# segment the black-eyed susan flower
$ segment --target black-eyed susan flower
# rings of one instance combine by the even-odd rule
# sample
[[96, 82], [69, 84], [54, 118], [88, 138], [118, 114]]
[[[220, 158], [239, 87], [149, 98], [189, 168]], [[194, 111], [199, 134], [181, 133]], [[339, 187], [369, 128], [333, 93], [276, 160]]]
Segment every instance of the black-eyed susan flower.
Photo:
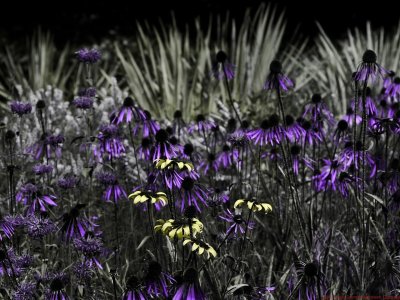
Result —
[[176, 220], [172, 219], [164, 220], [161, 219], [156, 221], [155, 231], [161, 231], [162, 234], [167, 235], [172, 239], [173, 238], [183, 239], [184, 238], [195, 237], [199, 233], [203, 232], [203, 223], [196, 218], [184, 218]]
[[155, 166], [156, 168], [161, 170], [168, 169], [178, 169], [183, 171], [184, 170], [191, 172], [194, 168], [193, 164], [190, 162], [180, 161], [175, 159], [171, 159], [162, 158], [155, 160]]
[[151, 204], [160, 204], [164, 207], [168, 202], [167, 195], [163, 192], [144, 191], [139, 190], [134, 192], [127, 197], [132, 200], [133, 200], [134, 204], [139, 204], [144, 203], [150, 201]]
[[211, 258], [210, 257], [210, 255], [214, 257], [218, 256], [217, 255], [217, 253], [215, 249], [209, 244], [203, 241], [196, 239], [192, 238], [188, 238], [183, 241], [183, 245], [191, 244], [191, 248], [192, 252], [196, 252], [199, 255], [203, 255], [203, 254], [207, 255], [207, 259]]
[[267, 213], [271, 211], [272, 211], [272, 206], [269, 204], [265, 202], [260, 202], [253, 200], [241, 199], [237, 199], [234, 205], [234, 208], [238, 208], [245, 204], [247, 205], [248, 209], [250, 209], [254, 212], [263, 212]]

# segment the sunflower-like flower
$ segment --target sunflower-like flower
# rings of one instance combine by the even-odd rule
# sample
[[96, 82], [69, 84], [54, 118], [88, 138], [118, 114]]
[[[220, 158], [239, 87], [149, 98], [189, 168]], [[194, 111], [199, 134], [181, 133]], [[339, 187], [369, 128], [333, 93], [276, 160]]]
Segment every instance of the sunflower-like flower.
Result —
[[167, 195], [163, 192], [143, 191], [138, 190], [128, 196], [129, 199], [133, 200], [134, 204], [138, 204], [148, 202], [146, 201], [151, 201], [151, 204], [161, 203], [163, 207], [164, 206], [168, 203]]
[[190, 239], [184, 239], [183, 244], [184, 245], [191, 244], [191, 248], [192, 252], [197, 252], [198, 255], [206, 254], [208, 260], [210, 257], [210, 255], [214, 257], [218, 256], [217, 255], [217, 253], [215, 249], [209, 244], [201, 240], [196, 239], [192, 238], [188, 238]]
[[186, 170], [190, 172], [195, 168], [191, 162], [179, 161], [175, 159], [160, 158], [156, 160], [155, 161], [155, 167], [158, 169], [164, 170], [165, 169], [173, 169]]
[[264, 202], [260, 202], [253, 200], [241, 199], [237, 199], [234, 205], [234, 207], [235, 209], [241, 207], [243, 204], [247, 204], [248, 209], [250, 209], [254, 212], [260, 212], [264, 211], [266, 213], [272, 211], [272, 206], [268, 203]]
[[164, 235], [168, 235], [171, 239], [175, 237], [179, 239], [194, 237], [199, 233], [203, 232], [203, 223], [196, 218], [183, 218], [178, 220], [170, 219], [166, 220], [160, 219], [156, 221], [155, 231], [161, 231]]

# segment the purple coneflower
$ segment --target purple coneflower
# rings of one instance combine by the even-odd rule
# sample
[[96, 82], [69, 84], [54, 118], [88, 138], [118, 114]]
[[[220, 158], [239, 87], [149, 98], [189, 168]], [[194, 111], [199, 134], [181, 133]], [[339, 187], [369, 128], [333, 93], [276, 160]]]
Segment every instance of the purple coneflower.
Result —
[[313, 124], [308, 120], [301, 119], [297, 121], [299, 122], [304, 130], [304, 133], [302, 143], [303, 145], [307, 145], [307, 144], [311, 146], [320, 142], [323, 140], [322, 133], [322, 131], [317, 127], [313, 126]]
[[57, 204], [53, 201], [57, 198], [53, 195], [43, 195], [35, 184], [28, 183], [21, 187], [16, 196], [16, 202], [22, 202], [27, 208], [27, 215], [32, 214], [37, 211], [46, 212], [47, 210], [47, 206], [57, 206]]
[[286, 115], [285, 120], [286, 118], [286, 126], [285, 133], [290, 142], [296, 142], [300, 141], [303, 136], [305, 135], [305, 131], [303, 127], [297, 122], [295, 120], [292, 115]]
[[376, 164], [372, 156], [368, 151], [364, 149], [361, 141], [357, 141], [355, 147], [355, 153], [353, 147], [353, 143], [351, 142], [346, 143], [345, 147], [341, 154], [340, 153], [339, 163], [343, 164], [348, 169], [352, 164], [358, 171], [359, 167], [359, 164], [364, 165], [363, 160], [365, 156], [365, 166], [369, 166], [371, 169], [370, 178], [374, 177], [376, 173]]
[[124, 122], [129, 124], [135, 117], [135, 119], [139, 119], [139, 115], [137, 110], [135, 104], [134, 100], [130, 97], [126, 97], [128, 98], [125, 98], [122, 106], [116, 114], [116, 115], [112, 122], [117, 125]]
[[356, 71], [354, 75], [354, 78], [355, 82], [362, 83], [369, 81], [373, 81], [378, 77], [383, 77], [383, 76], [388, 74], [388, 71], [387, 71], [376, 62], [377, 60], [377, 56], [375, 52], [371, 50], [366, 50], [363, 55], [362, 59], [362, 63], [358, 66]]
[[227, 230], [225, 235], [228, 235], [232, 233], [236, 236], [239, 232], [244, 235], [246, 226], [247, 226], [247, 230], [251, 230], [254, 229], [255, 223], [251, 221], [247, 223], [245, 219], [243, 218], [241, 214], [236, 214], [231, 211], [231, 210], [228, 209], [223, 212], [223, 214], [219, 216], [219, 218], [231, 224]]
[[206, 175], [212, 172], [216, 173], [219, 169], [219, 163], [216, 159], [216, 157], [214, 153], [208, 153], [206, 158], [201, 161], [198, 166], [198, 170], [205, 175]]
[[207, 120], [203, 114], [200, 114], [196, 116], [196, 118], [195, 122], [191, 123], [191, 124], [188, 128], [188, 133], [192, 134], [195, 130], [196, 131], [200, 134], [204, 134], [207, 133], [216, 125], [214, 121], [210, 119]]
[[97, 62], [101, 59], [101, 52], [98, 50], [94, 48], [90, 49], [86, 48], [82, 48], [76, 52], [75, 53], [79, 61], [88, 64], [93, 64]]
[[352, 127], [354, 123], [357, 125], [361, 123], [362, 119], [362, 117], [358, 115], [356, 115], [355, 117], [353, 108], [349, 107], [348, 106], [346, 113], [342, 118], [344, 120], [348, 123], [349, 127]]
[[349, 190], [354, 188], [356, 184], [356, 186], [361, 187], [361, 179], [357, 177], [351, 175], [347, 172], [340, 172], [340, 173], [337, 179], [337, 186], [340, 193], [345, 199], [349, 196]]
[[123, 294], [122, 300], [147, 300], [148, 298], [145, 292], [145, 290], [142, 284], [136, 276], [130, 276], [127, 281], [126, 284], [126, 289], [124, 293]]
[[[374, 100], [371, 95], [372, 93], [371, 89], [368, 86], [365, 91], [365, 96], [366, 114], [369, 116], [376, 116], [377, 114], [377, 108]], [[359, 97], [357, 110], [360, 112], [364, 111], [363, 110], [363, 105], [361, 92], [360, 90], [358, 97]], [[356, 102], [354, 98], [351, 102], [351, 107], [354, 112]]]
[[151, 150], [153, 146], [153, 142], [151, 138], [150, 137], [147, 137], [143, 138], [140, 145], [137, 149], [138, 157], [144, 160], [148, 161], [152, 159], [151, 154]]
[[22, 282], [24, 283], [20, 283], [17, 288], [13, 293], [13, 299], [16, 300], [33, 300], [37, 299], [37, 296], [35, 295], [37, 290], [37, 286], [35, 283], [31, 282]]
[[212, 73], [214, 77], [218, 80], [223, 80], [225, 77], [228, 81], [229, 80], [233, 79], [235, 76], [235, 66], [228, 61], [228, 59], [227, 54], [223, 51], [219, 51], [216, 56], [216, 60], [214, 64], [213, 63]]
[[139, 121], [137, 122], [132, 130], [132, 133], [137, 136], [140, 130], [142, 131], [142, 138], [145, 138], [150, 136], [151, 135], [155, 135], [156, 133], [160, 128], [160, 127], [156, 121], [152, 120], [152, 117], [150, 112], [146, 110], [137, 109], [137, 110]]
[[113, 173], [107, 172], [102, 172], [98, 174], [97, 173], [97, 178], [102, 185], [106, 186], [106, 189], [103, 194], [103, 199], [107, 201], [108, 202], [112, 202], [116, 203], [120, 200], [122, 199], [126, 199], [127, 197], [126, 191], [124, 189], [119, 183], [117, 177]]
[[329, 110], [327, 106], [324, 102], [320, 94], [314, 94], [311, 99], [311, 103], [310, 103], [305, 106], [305, 110], [303, 114], [303, 118], [308, 117], [309, 117], [312, 122], [317, 123], [322, 127], [322, 121], [325, 119], [330, 124], [334, 123], [334, 119], [333, 115]]
[[318, 180], [318, 182], [320, 185], [317, 190], [321, 190], [325, 188], [331, 187], [332, 190], [336, 190], [336, 181], [339, 173], [343, 171], [344, 171], [345, 167], [336, 159], [332, 160], [328, 159], [323, 159], [324, 164], [321, 168]]
[[89, 223], [86, 219], [80, 216], [80, 212], [82, 208], [86, 206], [85, 204], [77, 204], [67, 213], [62, 216], [61, 225], [60, 231], [63, 233], [64, 237], [67, 242], [74, 238], [84, 237]]
[[43, 157], [50, 158], [52, 153], [54, 153], [57, 158], [61, 158], [61, 147], [65, 140], [63, 136], [64, 135], [58, 134], [60, 135], [42, 135], [41, 139], [37, 142], [31, 146], [27, 148], [26, 152], [29, 154], [33, 155], [34, 159], [39, 160]]
[[45, 295], [45, 299], [48, 300], [68, 300], [69, 298], [65, 291], [65, 288], [68, 282], [68, 276], [64, 273], [58, 273], [47, 276], [46, 280], [48, 283], [48, 287], [46, 288]]
[[10, 105], [10, 106], [12, 113], [16, 114], [20, 117], [24, 116], [23, 115], [31, 113], [32, 109], [32, 105], [29, 103], [22, 102], [18, 101], [12, 101]]
[[151, 150], [152, 154], [152, 159], [155, 160], [165, 157], [169, 159], [176, 156], [177, 152], [175, 148], [169, 141], [169, 135], [166, 129], [161, 129], [159, 130], [158, 130], [155, 136], [155, 144]]
[[239, 153], [238, 149], [231, 149], [229, 145], [226, 144], [222, 147], [222, 151], [217, 155], [216, 160], [218, 167], [225, 168], [225, 169], [231, 167], [231, 166], [236, 164], [236, 163], [239, 159]]
[[21, 225], [24, 221], [21, 217], [9, 216], [10, 215], [6, 216], [5, 216], [0, 219], [0, 242], [4, 240], [5, 238], [10, 239], [13, 235], [17, 226]]
[[280, 62], [276, 60], [273, 60], [270, 65], [270, 72], [264, 85], [264, 90], [281, 90], [287, 92], [290, 88], [294, 87], [294, 83], [287, 76], [283, 74], [282, 70], [282, 66]]
[[125, 152], [125, 148], [121, 139], [119, 129], [116, 125], [111, 124], [109, 125], [103, 125], [100, 127], [100, 131], [97, 137], [98, 141], [97, 147], [94, 148], [94, 156], [101, 160], [104, 154], [110, 159], [114, 158], [118, 158]]
[[168, 298], [169, 295], [168, 288], [172, 283], [176, 283], [172, 276], [162, 271], [161, 265], [155, 261], [151, 261], [148, 266], [147, 272], [143, 280], [143, 284], [146, 290], [148, 295], [152, 298]]
[[283, 138], [285, 134], [283, 127], [279, 123], [279, 116], [276, 114], [272, 114], [269, 118], [262, 121], [259, 129], [252, 130], [247, 133], [247, 137], [255, 143], [255, 144], [260, 146], [268, 144], [272, 145], [279, 145]]
[[290, 147], [290, 154], [292, 159], [293, 165], [293, 171], [296, 176], [298, 175], [299, 171], [299, 163], [303, 161], [304, 165], [311, 169], [312, 169], [312, 164], [311, 160], [306, 157], [302, 157], [301, 154], [301, 148], [300, 146], [295, 144]]
[[177, 289], [174, 295], [172, 300], [202, 300], [206, 299], [206, 298], [202, 290], [198, 281], [198, 273], [195, 269], [191, 268], [185, 271], [182, 277], [177, 278]]
[[181, 201], [181, 211], [184, 211], [185, 207], [185, 205], [191, 206], [192, 205], [196, 207], [197, 211], [201, 211], [198, 201], [202, 202], [205, 205], [207, 205], [206, 202], [208, 194], [208, 191], [201, 185], [197, 183], [193, 179], [188, 176], [183, 179], [181, 186], [181, 195], [180, 193]]

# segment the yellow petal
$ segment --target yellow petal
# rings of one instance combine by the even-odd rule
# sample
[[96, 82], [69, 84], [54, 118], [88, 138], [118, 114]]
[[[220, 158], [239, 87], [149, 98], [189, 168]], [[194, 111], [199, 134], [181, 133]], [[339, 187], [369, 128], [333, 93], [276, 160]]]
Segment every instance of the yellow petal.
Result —
[[212, 256], [216, 257], [217, 255], [217, 253], [213, 247], [210, 247], [208, 250], [208, 251]]
[[197, 250], [199, 247], [199, 245], [195, 243], [192, 245], [192, 250], [193, 252]]
[[203, 247], [199, 247], [199, 250], [198, 251], [199, 255], [203, 254], [205, 250]]
[[185, 245], [192, 242], [190, 239], [185, 239], [183, 243], [183, 245]]
[[236, 208], [240, 206], [245, 202], [244, 199], [240, 199], [236, 201], [234, 205], [234, 208]]

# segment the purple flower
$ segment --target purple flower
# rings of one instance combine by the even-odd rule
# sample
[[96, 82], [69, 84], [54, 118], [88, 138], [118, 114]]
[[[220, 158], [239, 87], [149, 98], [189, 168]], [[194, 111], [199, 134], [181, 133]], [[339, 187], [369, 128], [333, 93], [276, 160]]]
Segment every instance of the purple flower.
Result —
[[[375, 102], [371, 96], [371, 90], [368, 86], [366, 89], [365, 102], [366, 108], [366, 112], [368, 116], [376, 116], [378, 111]], [[357, 100], [358, 105], [357, 110], [359, 113], [363, 112], [363, 105], [361, 92], [359, 92], [358, 101]], [[354, 98], [351, 103], [351, 107], [353, 111], [355, 110], [355, 106], [356, 102]]]
[[292, 160], [293, 166], [293, 171], [296, 176], [298, 175], [299, 171], [299, 163], [303, 161], [304, 165], [311, 169], [312, 169], [312, 165], [311, 160], [305, 157], [301, 157], [301, 147], [295, 144], [290, 147], [290, 152]]
[[33, 166], [32, 170], [35, 175], [41, 175], [51, 173], [53, 171], [53, 167], [51, 165], [41, 164], [35, 164], [37, 165]]
[[190, 206], [192, 205], [196, 207], [197, 211], [201, 211], [198, 201], [202, 202], [205, 205], [207, 205], [206, 202], [208, 195], [208, 191], [201, 185], [197, 183], [193, 179], [188, 176], [183, 179], [181, 186], [181, 191], [180, 195], [181, 199], [181, 211], [184, 211], [185, 207], [185, 205]]
[[225, 77], [228, 81], [229, 80], [233, 79], [235, 76], [235, 66], [228, 61], [228, 59], [227, 54], [223, 51], [219, 51], [216, 56], [216, 60], [212, 68], [212, 75], [218, 80], [223, 80]]
[[158, 130], [155, 136], [155, 144], [152, 149], [151, 151], [152, 155], [152, 159], [155, 160], [162, 158], [164, 158], [171, 159], [171, 158], [176, 156], [177, 155], [177, 151], [175, 147], [171, 144], [169, 140], [169, 136], [168, 132], [164, 129], [159, 129], [161, 130]]
[[119, 185], [117, 178], [113, 173], [107, 172], [102, 172], [97, 175], [97, 179], [101, 182], [100, 183], [106, 186], [106, 189], [103, 194], [103, 199], [109, 202], [113, 201], [111, 202], [117, 203], [119, 200], [128, 198], [126, 192], [123, 187]]
[[84, 218], [80, 216], [80, 212], [82, 208], [86, 206], [85, 204], [78, 204], [69, 211], [69, 212], [64, 214], [62, 217], [60, 230], [63, 234], [66, 241], [69, 242], [72, 238], [84, 237], [87, 229], [90, 223]]
[[285, 132], [282, 126], [279, 125], [279, 116], [276, 114], [272, 114], [269, 118], [262, 121], [259, 129], [251, 130], [247, 133], [247, 137], [252, 140], [254, 144], [262, 146], [267, 144], [274, 145], [279, 145], [285, 135]]
[[17, 288], [13, 293], [13, 299], [16, 300], [34, 300], [38, 298], [35, 295], [36, 289], [37, 291], [37, 286], [35, 283], [29, 282], [22, 282], [24, 283], [20, 283]]
[[286, 137], [292, 142], [297, 142], [301, 140], [301, 139], [305, 134], [306, 133], [303, 127], [297, 122], [294, 119], [291, 115], [287, 115], [285, 118], [286, 122], [286, 126], [285, 133]]
[[63, 136], [64, 135], [58, 134], [60, 135], [42, 135], [41, 139], [37, 142], [31, 146], [27, 148], [26, 152], [29, 154], [33, 155], [33, 156], [36, 160], [40, 160], [43, 157], [50, 158], [52, 153], [54, 153], [57, 158], [61, 158], [61, 147], [65, 140]]
[[307, 145], [305, 144], [312, 145], [322, 141], [323, 139], [321, 130], [317, 127], [313, 126], [313, 125], [310, 121], [302, 119], [299, 123], [300, 123], [305, 132], [303, 136], [302, 144]]
[[133, 135], [138, 135], [138, 134], [141, 129], [142, 133], [142, 138], [148, 137], [151, 135], [155, 135], [156, 133], [160, 128], [158, 124], [153, 120], [151, 114], [146, 110], [137, 109], [138, 116], [139, 120], [135, 125], [135, 126], [132, 130]]
[[360, 166], [364, 165], [363, 160], [365, 154], [365, 165], [371, 168], [370, 178], [374, 177], [376, 173], [376, 164], [372, 156], [368, 151], [363, 149], [362, 142], [357, 140], [355, 147], [355, 152], [353, 148], [353, 143], [351, 142], [346, 143], [345, 148], [340, 155], [339, 163], [343, 164], [347, 169], [352, 165], [358, 170]]
[[64, 273], [57, 273], [46, 277], [46, 282], [47, 280], [48, 285], [45, 291], [45, 299], [48, 300], [69, 300], [68, 296], [64, 290], [68, 282], [68, 276]]
[[123, 295], [122, 300], [147, 300], [148, 298], [146, 294], [143, 286], [136, 276], [130, 276], [127, 281], [126, 284], [126, 289]]
[[140, 112], [141, 111], [136, 108], [134, 100], [130, 97], [126, 97], [124, 101], [122, 106], [116, 114], [115, 118], [113, 119], [112, 123], [117, 124], [117, 125], [124, 122], [126, 123], [130, 123], [131, 122], [133, 118], [138, 119], [140, 119]]
[[56, 226], [53, 221], [43, 215], [35, 216], [37, 215], [31, 215], [26, 218], [25, 223], [26, 228], [29, 236], [30, 237], [34, 239], [41, 239], [47, 235], [56, 231]]
[[125, 152], [125, 148], [122, 141], [120, 136], [119, 129], [116, 125], [111, 124], [109, 125], [103, 125], [100, 127], [100, 131], [97, 137], [98, 138], [98, 142], [93, 152], [95, 157], [97, 157], [100, 161], [104, 154], [110, 159], [114, 158], [118, 158]]
[[59, 179], [58, 181], [58, 185], [60, 188], [65, 190], [75, 188], [79, 181], [79, 179], [77, 176], [73, 175], [69, 175]]
[[335, 121], [333, 115], [329, 110], [326, 104], [324, 103], [320, 94], [314, 94], [311, 99], [311, 103], [307, 104], [305, 107], [305, 111], [302, 118], [309, 117], [310, 119], [313, 123], [317, 123], [322, 129], [323, 125], [323, 120], [326, 120], [329, 124], [333, 125]]
[[94, 106], [93, 105], [94, 102], [92, 98], [87, 96], [79, 96], [73, 100], [73, 103], [77, 108], [85, 110], [90, 109]]
[[238, 235], [238, 233], [244, 234], [246, 226], [247, 225], [248, 230], [250, 230], [254, 229], [254, 227], [255, 223], [251, 221], [247, 223], [240, 214], [236, 214], [231, 211], [231, 210], [227, 209], [227, 210], [223, 212], [223, 214], [219, 216], [219, 218], [229, 223], [228, 225], [230, 225], [226, 231], [226, 235], [233, 233], [234, 235]]
[[207, 158], [208, 159], [204, 159], [199, 163], [198, 170], [200, 171], [204, 174], [206, 175], [210, 173], [210, 172], [214, 172], [214, 173], [218, 172], [219, 168], [219, 163], [216, 159], [216, 157], [214, 153], [208, 153]]
[[344, 198], [348, 198], [349, 196], [349, 191], [355, 187], [356, 185], [360, 187], [361, 185], [361, 179], [357, 177], [355, 177], [346, 172], [340, 172], [340, 173], [337, 180], [337, 186], [339, 191]]
[[222, 149], [222, 153], [221, 151], [217, 156], [216, 161], [218, 165], [218, 167], [227, 168], [231, 167], [231, 166], [236, 164], [239, 159], [239, 151], [236, 149], [232, 149], [227, 145], [225, 144]]
[[264, 85], [264, 90], [281, 90], [287, 92], [290, 88], [294, 87], [294, 83], [287, 76], [282, 73], [282, 66], [280, 62], [276, 60], [275, 60], [271, 62], [270, 67], [270, 72]]
[[143, 138], [140, 145], [137, 149], [138, 157], [144, 160], [148, 161], [152, 159], [151, 154], [151, 150], [153, 146], [153, 142], [151, 138], [147, 137], [145, 138]]
[[317, 190], [321, 190], [325, 188], [331, 187], [332, 190], [336, 190], [336, 181], [339, 173], [343, 171], [344, 171], [344, 167], [336, 158], [335, 160], [323, 159], [324, 164], [321, 169], [320, 172], [318, 180], [319, 185]]
[[361, 123], [362, 119], [362, 117], [358, 115], [356, 115], [355, 117], [353, 108], [349, 107], [348, 106], [346, 113], [343, 117], [342, 119], [346, 121], [348, 123], [349, 127], [352, 127], [354, 123], [357, 125]]
[[98, 258], [104, 251], [103, 247], [103, 243], [100, 238], [93, 235], [93, 233], [87, 232], [84, 237], [76, 238], [74, 239], [73, 244], [76, 250], [82, 253], [85, 257], [85, 261], [87, 261], [90, 267], [96, 266], [100, 269], [103, 269], [98, 259]]
[[27, 214], [29, 215], [39, 210], [42, 212], [47, 212], [47, 206], [57, 206], [57, 204], [53, 201], [57, 198], [53, 195], [44, 195], [39, 191], [38, 187], [30, 183], [28, 183], [21, 187], [16, 196], [16, 202], [22, 202], [27, 208]]
[[88, 261], [85, 260], [84, 262], [78, 262], [74, 264], [72, 268], [74, 274], [76, 278], [80, 284], [84, 284], [89, 282], [95, 274], [95, 269], [93, 264]]
[[26, 103], [17, 101], [12, 101], [10, 105], [11, 111], [15, 114], [16, 114], [20, 117], [24, 116], [23, 115], [31, 113], [32, 109], [32, 105], [30, 103]]
[[205, 300], [206, 298], [202, 290], [198, 281], [198, 273], [195, 269], [191, 268], [185, 271], [182, 278], [178, 279], [176, 291], [172, 299], [173, 300]]
[[162, 271], [161, 265], [155, 261], [150, 262], [145, 276], [143, 282], [148, 295], [153, 298], [168, 298], [169, 294], [168, 290], [168, 286], [175, 282], [172, 276]]
[[4, 238], [10, 239], [13, 235], [16, 227], [20, 225], [24, 222], [23, 218], [19, 216], [13, 216], [7, 215], [9, 216], [5, 216], [0, 219], [0, 243]]
[[196, 131], [200, 134], [204, 134], [211, 130], [216, 125], [214, 121], [212, 120], [207, 120], [204, 115], [200, 114], [196, 116], [196, 118], [195, 122], [191, 124], [188, 128], [188, 133], [191, 134], [194, 132], [192, 131]]
[[97, 62], [101, 59], [101, 53], [99, 50], [92, 48], [93, 49], [83, 48], [74, 53], [76, 54], [79, 61], [88, 64], [93, 64]]
[[375, 52], [371, 50], [366, 50], [363, 55], [362, 59], [362, 63], [358, 66], [356, 71], [354, 75], [354, 78], [355, 82], [359, 83], [363, 83], [368, 81], [372, 81], [373, 82], [376, 78], [377, 77], [383, 77], [383, 76], [388, 74], [388, 70], [387, 72], [383, 67], [376, 63], [377, 59], [377, 56]]

